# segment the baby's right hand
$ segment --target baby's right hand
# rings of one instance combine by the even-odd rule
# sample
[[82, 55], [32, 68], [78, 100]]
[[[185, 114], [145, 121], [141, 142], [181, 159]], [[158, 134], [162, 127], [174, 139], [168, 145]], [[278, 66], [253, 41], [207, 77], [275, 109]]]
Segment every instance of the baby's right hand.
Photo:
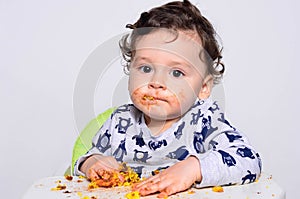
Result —
[[82, 165], [80, 169], [85, 174], [87, 178], [93, 181], [100, 179], [99, 175], [100, 177], [105, 169], [106, 172], [107, 171], [113, 172], [114, 171], [119, 171], [121, 167], [121, 165], [117, 162], [115, 158], [111, 156], [106, 156], [100, 155], [96, 154], [98, 155], [93, 155], [86, 160]]

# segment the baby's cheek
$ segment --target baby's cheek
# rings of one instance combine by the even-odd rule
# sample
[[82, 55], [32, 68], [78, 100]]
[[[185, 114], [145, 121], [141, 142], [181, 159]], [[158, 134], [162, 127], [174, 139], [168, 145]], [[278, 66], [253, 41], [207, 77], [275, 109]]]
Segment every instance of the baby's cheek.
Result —
[[146, 102], [146, 100], [142, 100], [144, 96], [143, 95], [141, 91], [141, 89], [136, 89], [130, 94], [132, 102], [136, 105], [140, 104], [144, 105], [148, 104]]
[[130, 94], [132, 100], [137, 100], [140, 96], [141, 98], [141, 93], [139, 89], [136, 89], [131, 93]]
[[175, 108], [180, 107], [180, 96], [175, 94], [174, 94], [169, 97], [167, 99], [170, 104], [172, 104], [172, 108], [173, 106]]
[[198, 96], [192, 95], [187, 95], [187, 93], [183, 91], [180, 91], [178, 94], [178, 104], [180, 105], [177, 105], [181, 108], [182, 112], [186, 112], [194, 103], [197, 97]]

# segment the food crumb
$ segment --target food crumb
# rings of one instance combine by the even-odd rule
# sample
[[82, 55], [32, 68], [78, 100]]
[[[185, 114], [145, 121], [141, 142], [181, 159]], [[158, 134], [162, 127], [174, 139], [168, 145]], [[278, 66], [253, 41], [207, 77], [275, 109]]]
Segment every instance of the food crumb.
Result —
[[51, 188], [51, 191], [55, 191], [62, 190], [66, 189], [66, 185], [62, 184], [58, 184], [55, 188]]
[[67, 190], [62, 193], [68, 194], [69, 193], [73, 193], [71, 191]]
[[160, 171], [158, 170], [154, 170], [154, 174], [156, 175], [160, 173]]
[[194, 194], [196, 192], [194, 190], [190, 190], [189, 192], [188, 190], [188, 194]]
[[88, 186], [89, 190], [101, 187], [107, 187], [126, 186], [130, 186], [140, 181], [138, 174], [124, 164], [124, 166], [122, 167], [126, 168], [126, 171], [117, 172], [103, 171], [102, 175], [101, 173], [101, 178], [94, 181], [91, 181], [89, 185]]
[[88, 186], [89, 191], [90, 189], [94, 189], [100, 187], [95, 183], [97, 182], [90, 182]]
[[65, 178], [66, 180], [71, 181], [72, 181], [73, 177], [74, 176], [69, 175], [66, 175]]
[[224, 192], [224, 191], [223, 187], [219, 186], [214, 186], [212, 189], [213, 192]]
[[135, 191], [128, 193], [125, 195], [126, 199], [139, 199], [140, 197], [140, 195], [138, 191]]

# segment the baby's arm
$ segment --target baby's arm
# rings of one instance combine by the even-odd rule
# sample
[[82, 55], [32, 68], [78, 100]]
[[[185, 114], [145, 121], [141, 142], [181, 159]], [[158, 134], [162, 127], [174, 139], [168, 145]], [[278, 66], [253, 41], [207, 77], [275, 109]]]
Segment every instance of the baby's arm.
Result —
[[[211, 186], [230, 184], [240, 184], [252, 182], [259, 177], [261, 171], [260, 166], [260, 160], [258, 156], [247, 142], [245, 137], [242, 137], [238, 132], [230, 132], [220, 134], [211, 141], [218, 144], [218, 147], [210, 150], [204, 154], [195, 156], [191, 155], [186, 159], [177, 163], [158, 174], [134, 186], [133, 189], [139, 191], [141, 195], [148, 195], [156, 192], [160, 192], [159, 197], [164, 197], [188, 189], [195, 183], [197, 188]], [[241, 140], [232, 142], [228, 141], [227, 135], [240, 137]]]
[[151, 177], [144, 181], [140, 183], [133, 186], [133, 190], [139, 191], [141, 195], [145, 196], [156, 192], [160, 192], [158, 196], [160, 198], [164, 198], [169, 195], [185, 190], [189, 188], [197, 181], [201, 181], [202, 177], [201, 174], [200, 165], [198, 160], [195, 156], [191, 156], [186, 159], [179, 162], [156, 175]]
[[[240, 133], [226, 121], [222, 112], [214, 110], [216, 111], [207, 112], [206, 118], [210, 117], [211, 121], [210, 128], [217, 129], [212, 133], [203, 134], [204, 140], [202, 144], [204, 151], [200, 153], [200, 149], [192, 151], [187, 159], [180, 162], [172, 166], [155, 176], [135, 186], [135, 189], [140, 191], [142, 195], [145, 195], [159, 191], [161, 196], [168, 195], [187, 189], [194, 183], [198, 188], [202, 187], [231, 184], [242, 184], [255, 181], [259, 177], [261, 170], [261, 161], [258, 154], [249, 143], [246, 137]], [[191, 136], [190, 148], [193, 149], [195, 144]]]
[[110, 171], [118, 169], [120, 165], [111, 155], [110, 151], [111, 141], [110, 137], [111, 137], [107, 129], [109, 129], [111, 125], [111, 119], [110, 117], [103, 125], [98, 132], [94, 137], [92, 141], [92, 148], [84, 155], [80, 157], [79, 158], [76, 162], [74, 166], [74, 175], [85, 175], [92, 180], [96, 178], [102, 170], [105, 170]]
[[197, 183], [197, 187], [202, 187], [219, 185], [232, 184], [241, 184], [253, 182], [260, 177], [261, 169], [261, 160], [258, 154], [254, 149], [249, 143], [246, 137], [238, 132], [234, 131], [230, 131], [226, 132], [223, 132], [218, 135], [209, 142], [214, 143], [214, 147], [202, 155], [198, 156], [200, 162], [202, 175], [202, 179], [201, 183]]

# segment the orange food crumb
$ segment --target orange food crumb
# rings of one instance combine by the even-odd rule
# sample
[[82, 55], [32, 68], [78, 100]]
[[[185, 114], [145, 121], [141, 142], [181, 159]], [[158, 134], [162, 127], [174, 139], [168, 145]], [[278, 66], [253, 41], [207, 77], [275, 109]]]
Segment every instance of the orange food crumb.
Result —
[[103, 171], [102, 175], [99, 177], [101, 178], [91, 182], [90, 183], [88, 186], [89, 189], [93, 189], [101, 187], [107, 187], [126, 186], [130, 186], [140, 181], [140, 179], [137, 173], [132, 170], [131, 168], [127, 167], [126, 167], [125, 171], [117, 172]]
[[158, 170], [154, 170], [154, 174], [156, 175], [160, 173], [160, 171]]
[[73, 177], [74, 176], [69, 175], [66, 175], [65, 178], [66, 180], [71, 181], [72, 181]]
[[88, 186], [88, 189], [94, 189], [99, 187], [94, 181], [92, 182], [90, 182]]
[[223, 187], [219, 186], [214, 186], [212, 189], [213, 192], [224, 192], [224, 191]]
[[58, 184], [55, 188], [51, 188], [51, 191], [55, 191], [62, 190], [66, 189], [66, 185], [62, 184]]
[[146, 100], [154, 100], [154, 97], [152, 96], [144, 96], [143, 99]]
[[189, 192], [188, 190], [188, 194], [194, 194], [196, 192], [194, 190], [190, 190]]

